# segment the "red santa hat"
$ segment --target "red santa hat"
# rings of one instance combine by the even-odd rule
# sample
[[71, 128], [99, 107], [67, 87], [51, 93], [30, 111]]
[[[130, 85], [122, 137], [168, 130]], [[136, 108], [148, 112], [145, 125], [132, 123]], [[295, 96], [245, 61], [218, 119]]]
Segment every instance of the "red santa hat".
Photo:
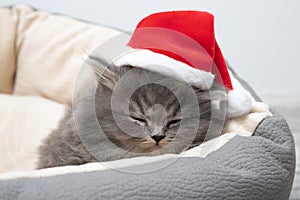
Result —
[[196, 87], [203, 89], [209, 89], [215, 80], [224, 85], [228, 92], [228, 107], [227, 112], [229, 117], [237, 117], [245, 114], [249, 112], [251, 107], [251, 99], [250, 94], [246, 91], [239, 90], [239, 91], [234, 90], [226, 64], [221, 51], [216, 41], [214, 31], [214, 16], [208, 12], [194, 11], [172, 11], [153, 14], [143, 19], [137, 26], [127, 46], [132, 47], [132, 51], [122, 56], [114, 62], [115, 66], [130, 65], [142, 68], [160, 73], [165, 75], [170, 76]]

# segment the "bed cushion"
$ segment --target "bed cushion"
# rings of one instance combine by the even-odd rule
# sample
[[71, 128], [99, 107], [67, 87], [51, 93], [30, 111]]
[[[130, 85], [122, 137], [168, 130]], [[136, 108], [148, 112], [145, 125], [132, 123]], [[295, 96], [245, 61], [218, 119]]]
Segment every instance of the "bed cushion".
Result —
[[45, 138], [50, 132], [56, 128], [65, 111], [65, 105], [53, 101], [38, 97], [30, 96], [15, 96], [3, 94], [0, 94], [1, 115], [0, 116], [0, 139], [1, 137], [0, 146], [0, 173], [8, 171], [31, 170], [35, 168], [37, 156], [37, 148], [41, 143], [43, 138]]
[[[0, 43], [0, 92], [12, 93], [16, 95], [32, 95], [44, 97], [62, 103], [70, 103], [72, 97], [73, 87], [80, 69], [87, 55], [100, 44], [119, 33], [116, 29], [109, 28], [104, 26], [97, 26], [89, 23], [85, 23], [65, 16], [55, 15], [41, 11], [37, 11], [27, 6], [22, 5], [9, 8], [1, 8], [0, 31], [1, 38]], [[14, 81], [14, 75], [16, 76]]]

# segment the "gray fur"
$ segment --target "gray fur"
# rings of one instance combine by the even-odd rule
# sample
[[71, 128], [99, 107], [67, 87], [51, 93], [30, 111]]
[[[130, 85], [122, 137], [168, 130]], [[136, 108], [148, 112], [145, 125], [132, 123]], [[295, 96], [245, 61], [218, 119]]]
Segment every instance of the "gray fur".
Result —
[[[190, 86], [177, 80], [164, 76], [160, 74], [131, 66], [124, 66], [120, 68], [109, 65], [102, 60], [91, 57], [94, 67], [96, 60], [97, 66], [96, 71], [98, 79], [98, 85], [96, 89], [83, 91], [79, 101], [73, 107], [66, 110], [66, 114], [59, 124], [58, 128], [51, 133], [44, 141], [39, 150], [39, 157], [37, 168], [44, 168], [68, 165], [77, 165], [90, 162], [107, 161], [138, 156], [150, 156], [171, 153], [179, 153], [194, 146], [201, 144], [204, 140], [211, 122], [214, 126], [214, 131], [216, 135], [220, 134], [223, 126], [224, 111], [223, 106], [212, 106], [212, 94], [223, 95], [221, 85], [215, 84], [212, 91], [204, 91], [196, 88], [192, 88], [196, 95], [197, 99], [197, 105], [200, 110], [200, 119], [191, 114], [193, 108], [189, 101], [189, 97], [184, 96], [184, 93]], [[111, 106], [111, 101], [112, 93], [119, 79], [133, 68], [134, 70], [132, 78], [132, 83], [141, 82], [145, 82], [152, 77], [161, 80], [172, 81], [172, 89], [182, 95], [179, 100], [171, 90], [161, 85], [153, 83], [146, 84], [138, 88], [131, 97], [127, 105], [129, 108], [129, 113], [119, 111], [126, 110], [126, 106], [119, 108], [117, 114], [120, 118], [122, 122], [121, 127], [127, 127], [130, 131], [124, 132], [116, 123], [112, 115], [115, 111]], [[91, 122], [93, 117], [89, 108], [93, 106], [95, 107], [97, 119], [102, 129], [104, 134], [94, 131], [98, 128]], [[75, 121], [74, 114], [78, 110], [82, 113], [79, 118], [83, 125], [79, 134]], [[126, 95], [127, 89], [131, 87], [130, 83], [121, 85], [119, 97]], [[196, 125], [197, 129], [196, 134], [191, 134], [192, 127]], [[216, 117], [212, 117], [212, 108]], [[189, 119], [183, 119], [183, 116], [189, 116]]]

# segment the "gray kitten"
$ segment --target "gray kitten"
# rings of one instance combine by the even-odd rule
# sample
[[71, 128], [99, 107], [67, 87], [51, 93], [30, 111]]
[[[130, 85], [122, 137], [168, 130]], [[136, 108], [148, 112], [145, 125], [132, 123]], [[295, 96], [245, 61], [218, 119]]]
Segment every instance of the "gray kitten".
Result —
[[[115, 67], [96, 57], [90, 57], [91, 63], [97, 73], [98, 81], [97, 87], [93, 89], [86, 89], [75, 104], [67, 110], [57, 129], [50, 134], [39, 148], [38, 169], [68, 165], [78, 165], [91, 162], [108, 161], [139, 156], [151, 156], [172, 153], [176, 154], [202, 143], [207, 135], [209, 126], [213, 135], [217, 135], [221, 133], [224, 122], [225, 112], [224, 101], [217, 105], [211, 102], [213, 98], [219, 98], [224, 94], [222, 86], [215, 83], [211, 91], [198, 89], [167, 76], [132, 66]], [[125, 101], [125, 97], [132, 86], [137, 83], [144, 83], [133, 92], [128, 101]], [[117, 103], [114, 109], [111, 104], [113, 92], [118, 86]], [[191, 99], [185, 92], [192, 89], [196, 97], [196, 105], [191, 103]], [[119, 80], [130, 71], [129, 81], [125, 84], [118, 84]], [[170, 84], [171, 88], [157, 83], [150, 83], [153, 79]], [[199, 108], [199, 116], [192, 112]], [[118, 117], [118, 125], [114, 116]]]

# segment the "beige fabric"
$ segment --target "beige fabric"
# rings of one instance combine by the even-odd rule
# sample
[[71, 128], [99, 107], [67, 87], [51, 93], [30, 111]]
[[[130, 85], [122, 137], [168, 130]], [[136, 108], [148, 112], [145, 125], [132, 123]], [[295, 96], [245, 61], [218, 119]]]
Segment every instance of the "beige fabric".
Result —
[[[118, 34], [118, 31], [104, 27], [92, 25], [77, 21], [67, 17], [53, 15], [39, 11], [34, 11], [26, 6], [18, 6], [11, 9], [0, 9], [0, 93], [10, 93], [13, 88], [13, 78], [16, 70], [16, 76], [13, 95], [0, 94], [0, 172], [33, 170], [37, 156], [36, 149], [42, 140], [56, 127], [63, 114], [64, 104], [71, 101], [74, 85], [85, 56], [104, 41]], [[237, 135], [244, 136], [251, 136], [258, 124], [266, 117], [272, 116], [266, 104], [253, 101], [253, 105], [250, 114], [238, 118], [229, 120], [225, 126], [223, 135], [190, 150], [179, 156], [191, 156], [204, 157], [220, 148], [227, 142]], [[110, 167], [105, 162], [102, 168], [99, 164], [87, 165], [80, 167], [66, 167], [50, 170], [35, 171], [31, 173], [10, 173], [0, 177], [44, 176], [75, 171], [102, 170]], [[155, 161], [178, 155], [168, 155], [150, 158], [146, 157], [114, 161], [114, 167], [127, 166]], [[85, 87], [92, 80], [91, 71], [87, 70], [87, 82], [81, 83], [81, 87]], [[243, 89], [239, 82], [231, 75], [234, 88]], [[32, 97], [23, 95], [32, 95], [40, 97]]]
[[120, 33], [113, 29], [84, 23], [67, 17], [55, 15], [40, 11], [34, 11], [30, 8], [26, 6], [18, 6], [12, 9], [12, 14], [11, 18], [17, 18], [17, 27], [15, 40], [17, 56], [17, 70], [14, 91], [14, 95], [35, 95], [44, 97], [53, 100], [64, 103], [70, 102], [72, 97], [73, 87], [80, 69], [87, 54], [104, 41]]
[[42, 142], [40, 141], [49, 134], [51, 130], [55, 129], [64, 113], [65, 106], [61, 104], [39, 97], [22, 97], [0, 94], [0, 114], [0, 168], [0, 172], [20, 170], [29, 170], [34, 168], [37, 157], [37, 146]]
[[16, 35], [17, 17], [13, 15], [12, 11], [7, 8], [5, 8], [0, 10], [0, 63], [0, 93], [6, 93], [11, 94], [13, 90], [13, 86], [15, 71], [16, 70], [15, 61], [16, 57], [15, 53], [15, 41]]

